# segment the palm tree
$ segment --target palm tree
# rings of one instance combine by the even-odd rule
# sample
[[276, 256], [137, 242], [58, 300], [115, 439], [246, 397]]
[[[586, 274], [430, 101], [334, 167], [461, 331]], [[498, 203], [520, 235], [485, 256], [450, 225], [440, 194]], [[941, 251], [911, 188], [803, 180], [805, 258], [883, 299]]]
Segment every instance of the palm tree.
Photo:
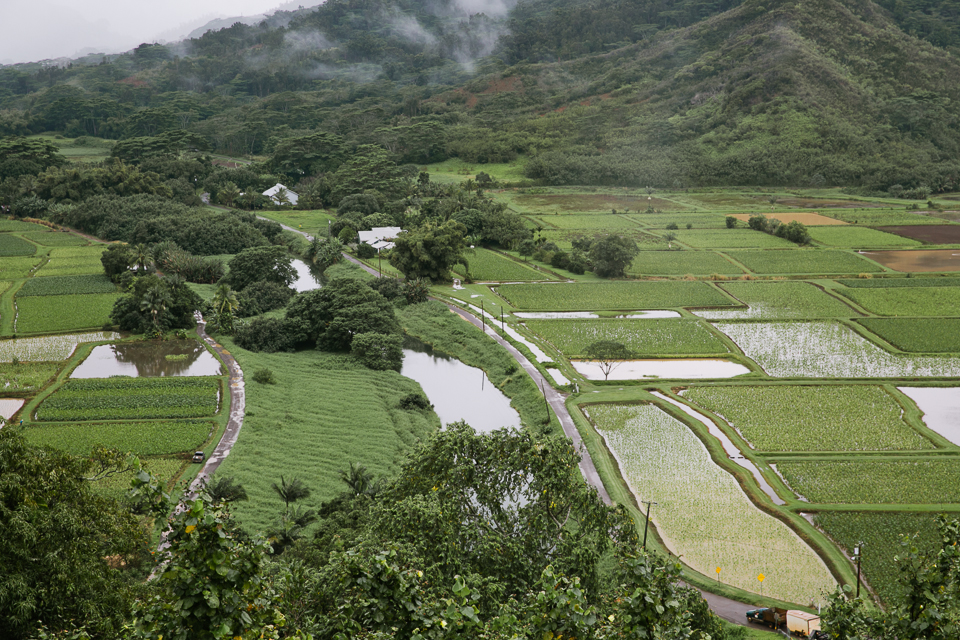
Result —
[[348, 470], [340, 470], [339, 474], [341, 478], [348, 486], [355, 495], [360, 495], [368, 492], [372, 484], [374, 477], [372, 473], [368, 472], [365, 466], [358, 463], [350, 462]]
[[234, 312], [241, 306], [235, 293], [229, 285], [225, 283], [221, 283], [217, 285], [213, 299], [213, 306], [216, 313], [216, 321], [221, 331], [228, 334], [232, 333], [234, 317]]
[[243, 486], [237, 482], [230, 476], [221, 476], [206, 486], [206, 491], [215, 502], [226, 502], [244, 501], [248, 500], [248, 496]]
[[140, 243], [133, 247], [133, 260], [137, 268], [138, 273], [146, 271], [148, 265], [152, 260], [151, 253], [145, 244]]
[[303, 510], [295, 507], [288, 512], [281, 514], [278, 524], [267, 532], [274, 554], [280, 554], [288, 547], [304, 537], [304, 529], [319, 518], [314, 510]]
[[290, 204], [289, 194], [286, 188], [281, 187], [274, 196], [273, 196], [277, 204], [282, 206]]
[[233, 207], [235, 200], [241, 196], [241, 192], [237, 185], [232, 182], [227, 182], [218, 194], [218, 198], [225, 204], [230, 207]]
[[140, 310], [146, 312], [150, 313], [153, 325], [155, 330], [159, 330], [159, 315], [165, 310], [171, 301], [169, 294], [158, 284], [147, 290], [140, 302]]
[[289, 510], [291, 504], [301, 499], [307, 498], [311, 493], [310, 489], [298, 478], [294, 478], [288, 483], [281, 474], [281, 482], [279, 486], [277, 483], [272, 483], [272, 488], [285, 503], [286, 510]]

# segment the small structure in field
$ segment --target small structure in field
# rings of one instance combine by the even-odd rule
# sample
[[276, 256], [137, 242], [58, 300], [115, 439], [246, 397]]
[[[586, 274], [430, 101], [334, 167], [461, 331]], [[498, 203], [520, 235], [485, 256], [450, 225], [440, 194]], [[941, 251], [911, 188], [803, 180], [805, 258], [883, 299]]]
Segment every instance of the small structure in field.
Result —
[[365, 243], [373, 247], [379, 251], [382, 249], [391, 249], [395, 245], [392, 241], [403, 230], [399, 227], [376, 227], [368, 231], [359, 231], [358, 233], [360, 242]]

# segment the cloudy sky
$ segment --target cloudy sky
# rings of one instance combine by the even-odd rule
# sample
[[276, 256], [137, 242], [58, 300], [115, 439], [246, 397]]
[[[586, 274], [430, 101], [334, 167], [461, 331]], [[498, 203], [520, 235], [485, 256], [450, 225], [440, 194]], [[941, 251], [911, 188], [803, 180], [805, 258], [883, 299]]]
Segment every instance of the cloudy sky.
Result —
[[[129, 50], [144, 42], [156, 41], [160, 39], [173, 40], [214, 18], [254, 15], [269, 12], [283, 4], [286, 0], [0, 0], [0, 64], [31, 61], [74, 55], [81, 51], [114, 52]], [[319, 0], [303, 0], [289, 3], [288, 9], [319, 4]]]

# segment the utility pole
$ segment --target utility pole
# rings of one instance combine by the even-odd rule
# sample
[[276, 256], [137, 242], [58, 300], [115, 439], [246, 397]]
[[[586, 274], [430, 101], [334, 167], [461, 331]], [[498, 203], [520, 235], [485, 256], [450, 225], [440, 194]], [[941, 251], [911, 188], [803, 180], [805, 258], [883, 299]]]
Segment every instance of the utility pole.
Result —
[[485, 333], [484, 309], [484, 303], [481, 299], [481, 327], [483, 332]]
[[658, 505], [658, 503], [650, 501], [642, 501], [642, 503], [647, 505], [646, 515], [646, 519], [644, 531], [643, 546], [644, 550], [646, 548], [647, 534], [648, 531], [650, 510], [652, 505]]
[[856, 560], [857, 568], [857, 583], [856, 598], [859, 599], [860, 597], [861, 573], [861, 563], [862, 551], [864, 543], [861, 541], [855, 546], [854, 553], [854, 559]]

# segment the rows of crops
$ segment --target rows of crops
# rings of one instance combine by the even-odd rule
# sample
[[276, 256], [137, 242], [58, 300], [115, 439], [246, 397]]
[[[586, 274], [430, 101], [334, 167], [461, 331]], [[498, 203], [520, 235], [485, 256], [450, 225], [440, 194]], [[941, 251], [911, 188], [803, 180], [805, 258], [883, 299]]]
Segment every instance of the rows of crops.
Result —
[[[143, 468], [167, 483], [178, 477], [189, 462], [179, 457], [157, 457], [142, 460]], [[131, 474], [124, 473], [115, 475], [96, 481], [93, 485], [94, 490], [101, 495], [121, 500], [129, 491], [132, 479]]]
[[787, 240], [759, 231], [748, 229], [700, 230], [681, 230], [674, 232], [678, 241], [691, 247], [701, 249], [754, 249], [787, 248], [795, 246]]
[[[557, 279], [552, 274], [536, 269], [530, 265], [519, 262], [490, 250], [477, 248], [474, 252], [466, 254], [466, 258], [469, 263], [469, 274], [472, 280], [490, 282], [514, 282], [552, 280]], [[460, 274], [465, 275], [462, 265], [457, 265], [456, 270]]]
[[838, 289], [838, 292], [875, 314], [886, 316], [922, 316], [933, 317], [945, 315], [960, 315], [960, 287], [913, 287], [911, 288], [880, 288]]
[[908, 277], [906, 278], [872, 278], [838, 279], [837, 282], [849, 288], [904, 288], [927, 287], [960, 287], [960, 277]]
[[833, 322], [777, 322], [755, 323], [720, 322], [714, 325], [732, 339], [745, 354], [759, 364], [768, 375], [776, 377], [833, 378], [898, 378], [921, 377], [960, 377], [960, 357], [894, 355], [882, 349], [845, 325]]
[[865, 272], [878, 272], [883, 269], [876, 264], [847, 251], [805, 249], [776, 251], [772, 250], [762, 251], [728, 251], [727, 255], [747, 267], [750, 271], [760, 274], [855, 274]]
[[708, 283], [691, 281], [673, 282], [638, 282], [577, 283], [557, 284], [512, 284], [499, 286], [496, 291], [517, 308], [536, 310], [625, 310], [732, 305], [733, 301]]
[[29, 258], [21, 257], [0, 257], [0, 279], [5, 280], [10, 280], [24, 278], [28, 276], [34, 268], [38, 266], [45, 258], [39, 256]]
[[46, 230], [44, 231], [30, 231], [19, 234], [23, 237], [42, 246], [56, 247], [71, 246], [83, 246], [88, 244], [87, 240], [81, 236], [71, 233], [55, 232]]
[[42, 402], [36, 412], [36, 419], [42, 421], [115, 420], [162, 418], [194, 418], [214, 415], [218, 409], [220, 396], [220, 380], [216, 378], [116, 378], [105, 379], [72, 379], [67, 381], [53, 394]]
[[49, 333], [63, 331], [72, 331], [99, 327], [109, 323], [110, 314], [116, 301], [120, 297], [118, 293], [71, 295], [52, 295], [17, 297], [17, 316], [15, 330], [20, 333]]
[[866, 328], [899, 349], [909, 352], [944, 353], [960, 353], [960, 318], [862, 318], [857, 321]]
[[49, 260], [36, 272], [35, 276], [57, 276], [99, 274], [103, 274], [103, 266], [100, 258], [104, 250], [103, 245], [86, 247], [59, 247], [51, 249], [49, 255]]
[[694, 387], [684, 392], [684, 397], [725, 419], [756, 449], [763, 451], [861, 451], [931, 449], [933, 444], [904, 422], [901, 416], [902, 408], [892, 395], [879, 386], [862, 385], [850, 386], [807, 386], [765, 385], [761, 386], [732, 386]]
[[25, 438], [36, 444], [56, 447], [76, 455], [88, 455], [94, 447], [101, 446], [134, 453], [141, 456], [166, 455], [193, 451], [204, 443], [217, 425], [209, 421], [170, 421], [55, 423], [34, 423], [24, 431]]
[[0, 256], [29, 256], [36, 253], [36, 246], [18, 236], [9, 234], [0, 234]]
[[622, 473], [638, 500], [655, 500], [658, 504], [650, 516], [667, 546], [674, 554], [681, 554], [687, 564], [704, 574], [712, 574], [716, 566], [722, 566], [725, 584], [756, 591], [757, 574], [765, 574], [764, 594], [794, 602], [822, 601], [822, 593], [833, 591], [834, 581], [822, 560], [785, 524], [760, 510], [748, 499], [734, 477], [716, 465], [703, 444], [688, 427], [652, 405], [594, 405], [589, 408], [590, 416], [619, 462]]
[[792, 488], [811, 502], [845, 504], [933, 504], [960, 503], [960, 459], [947, 458], [943, 459], [877, 460], [829, 460], [779, 462], [777, 467]]
[[806, 282], [776, 281], [761, 282], [733, 282], [723, 283], [718, 285], [750, 308], [744, 309], [721, 310], [715, 309], [695, 311], [697, 315], [710, 319], [774, 319], [852, 317], [860, 314], [844, 302], [830, 295], [816, 285]]
[[858, 226], [825, 226], [823, 227], [810, 227], [808, 231], [813, 240], [819, 243], [836, 247], [844, 247], [857, 249], [919, 246], [923, 243], [918, 241], [877, 230]]
[[724, 342], [702, 321], [679, 319], [599, 319], [595, 320], [579, 319], [559, 320], [528, 320], [524, 323], [531, 330], [555, 346], [568, 357], [579, 357], [587, 355], [587, 348], [594, 342], [606, 340], [623, 344], [631, 351], [638, 355], [724, 354], [729, 351]]
[[117, 291], [117, 287], [109, 278], [102, 274], [96, 275], [66, 276], [55, 276], [43, 278], [29, 278], [16, 293], [17, 297], [98, 294], [113, 293]]
[[636, 257], [628, 268], [628, 273], [635, 276], [644, 275], [683, 275], [687, 274], [702, 275], [707, 275], [716, 273], [724, 275], [735, 275], [742, 274], [743, 270], [726, 259], [718, 253], [706, 251], [641, 251]]

